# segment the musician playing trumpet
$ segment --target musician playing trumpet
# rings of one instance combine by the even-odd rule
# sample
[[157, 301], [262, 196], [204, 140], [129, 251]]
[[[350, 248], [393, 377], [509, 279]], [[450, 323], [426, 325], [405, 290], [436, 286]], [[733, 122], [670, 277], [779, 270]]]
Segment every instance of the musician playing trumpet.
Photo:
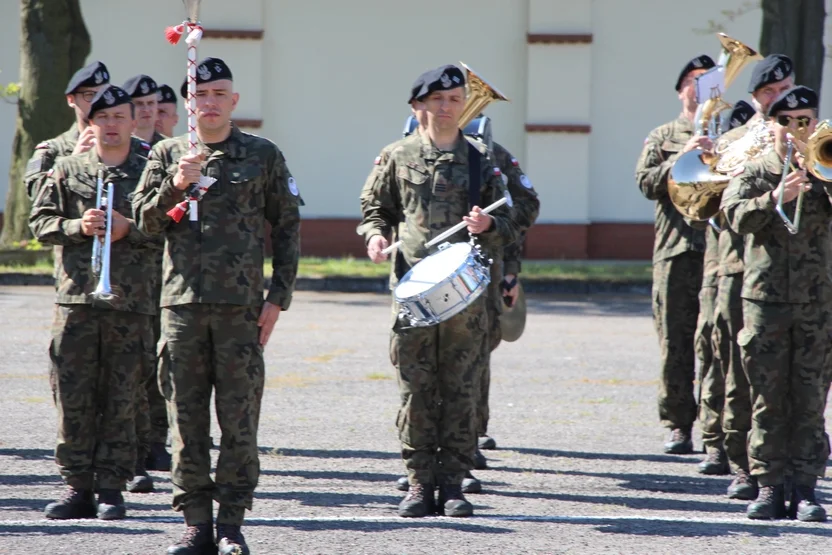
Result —
[[[449, 64], [426, 73], [412, 89], [409, 103], [418, 102], [427, 111], [427, 129], [395, 144], [380, 169], [374, 169], [361, 197], [363, 220], [361, 226], [368, 248], [368, 255], [375, 263], [386, 259], [387, 237], [394, 233], [402, 242], [394, 254], [393, 281], [400, 280], [411, 267], [431, 254], [424, 244], [461, 221], [465, 221], [469, 232], [477, 235], [487, 249], [496, 249], [516, 240], [520, 232], [505, 205], [488, 214], [479, 209], [505, 196], [505, 186], [487, 161], [486, 148], [465, 140], [458, 126], [466, 103], [465, 78], [461, 69]], [[397, 369], [402, 403], [397, 420], [403, 460], [407, 468], [410, 490], [399, 506], [400, 517], [422, 517], [436, 512], [450, 516], [464, 517], [473, 514], [473, 508], [461, 491], [462, 480], [473, 467], [477, 441], [478, 370], [486, 351], [488, 324], [484, 296], [478, 297], [460, 313], [436, 325], [405, 329], [403, 320], [393, 322], [390, 349], [391, 361]], [[463, 231], [450, 238], [451, 243], [468, 240]], [[439, 491], [438, 504], [434, 497], [436, 487]]]
[[[799, 85], [780, 95], [766, 111], [773, 124], [775, 149], [747, 164], [741, 174], [732, 179], [724, 193], [721, 206], [733, 231], [746, 236], [742, 291], [744, 324], [738, 335], [744, 368], [751, 384], [752, 420], [748, 448], [751, 475], [759, 482], [758, 498], [748, 506], [747, 514], [750, 519], [773, 519], [788, 516], [804, 521], [824, 521], [827, 515], [814, 496], [817, 477], [823, 476], [830, 450], [823, 417], [828, 387], [828, 363], [832, 350], [829, 333], [832, 329], [829, 312], [832, 287], [827, 272], [832, 187], [811, 175], [802, 167], [803, 159], [799, 154], [792, 156], [789, 141], [801, 146], [817, 125], [818, 96], [813, 90]], [[794, 214], [795, 200], [802, 192], [804, 196], [800, 229], [795, 233], [787, 229], [776, 209], [781, 198], [787, 212]], [[786, 474], [791, 474], [791, 491], [785, 491]], [[784, 502], [787, 494], [790, 498], [788, 513]]]
[[[132, 147], [131, 138], [136, 118], [129, 94], [116, 86], [105, 86], [92, 99], [87, 119], [95, 139], [94, 147], [84, 153], [60, 159], [48, 173], [31, 210], [29, 227], [41, 243], [55, 245], [57, 294], [49, 356], [51, 361], [50, 376], [58, 412], [58, 439], [54, 457], [69, 488], [63, 498], [46, 506], [46, 517], [54, 519], [95, 518], [106, 520], [124, 518], [126, 513], [122, 493], [126, 483], [133, 476], [136, 458], [136, 441], [134, 423], [135, 389], [148, 353], [154, 353], [152, 318], [156, 306], [145, 264], [154, 251], [152, 243], [135, 227], [129, 197], [136, 187], [147, 160]], [[113, 196], [106, 201], [111, 208], [111, 229], [105, 229], [105, 211], [96, 202], [99, 169], [104, 183], [112, 185]], [[94, 241], [108, 234], [111, 238], [110, 258], [104, 257], [96, 277], [91, 262]], [[119, 296], [100, 305], [90, 297], [99, 280], [111, 281]], [[97, 504], [94, 495], [94, 483], [99, 488]]]

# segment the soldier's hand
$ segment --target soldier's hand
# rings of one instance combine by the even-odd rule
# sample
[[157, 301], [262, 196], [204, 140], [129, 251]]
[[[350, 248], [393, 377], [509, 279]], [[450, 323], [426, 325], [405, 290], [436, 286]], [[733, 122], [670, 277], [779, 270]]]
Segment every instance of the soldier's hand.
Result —
[[713, 149], [713, 143], [709, 137], [702, 135], [697, 135], [692, 137], [685, 145], [682, 151], [683, 153], [688, 152], [695, 149], [700, 149], [704, 151], [709, 151]]
[[387, 239], [380, 235], [376, 235], [371, 238], [368, 244], [367, 250], [368, 256], [373, 263], [379, 263], [388, 259], [390, 255], [381, 252], [389, 246]]
[[811, 185], [808, 181], [808, 178], [805, 170], [799, 170], [790, 173], [779, 187], [772, 192], [772, 199], [777, 204], [781, 195], [784, 203], [788, 203], [796, 198], [801, 190], [805, 192], [811, 189]]
[[513, 274], [506, 274], [504, 277], [504, 283], [513, 283], [513, 286], [509, 289], [503, 289], [503, 296], [509, 298], [511, 302], [507, 306], [514, 306], [519, 296], [519, 280], [517, 280], [517, 276]]
[[115, 242], [127, 236], [130, 230], [130, 220], [114, 210], [112, 214], [112, 221], [111, 242]]
[[173, 181], [174, 186], [178, 189], [183, 190], [187, 189], [190, 185], [198, 182], [202, 174], [202, 164], [204, 157], [201, 153], [194, 155], [186, 155], [181, 157], [178, 164], [178, 169]]
[[90, 150], [95, 145], [95, 137], [92, 128], [88, 126], [80, 133], [78, 141], [72, 152], [72, 155], [76, 155], [84, 153]]
[[82, 233], [87, 236], [100, 236], [105, 234], [105, 212], [98, 209], [88, 209], [83, 215], [81, 219]]
[[463, 221], [468, 224], [467, 228], [470, 233], [475, 234], [479, 234], [489, 230], [493, 222], [493, 218], [488, 214], [482, 211], [482, 209], [478, 206], [474, 206], [468, 216], [463, 216]]
[[260, 328], [259, 342], [261, 346], [265, 346], [269, 340], [270, 336], [279, 317], [282, 308], [266, 301], [263, 306], [258, 321], [258, 325]]

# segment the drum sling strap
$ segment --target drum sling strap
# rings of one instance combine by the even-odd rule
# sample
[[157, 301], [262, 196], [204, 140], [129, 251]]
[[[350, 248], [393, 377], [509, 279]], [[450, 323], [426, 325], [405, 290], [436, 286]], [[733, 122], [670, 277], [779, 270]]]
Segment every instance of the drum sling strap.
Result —
[[469, 141], [468, 146], [469, 154], [468, 158], [469, 180], [469, 209], [479, 205], [480, 201], [481, 177], [481, 154]]

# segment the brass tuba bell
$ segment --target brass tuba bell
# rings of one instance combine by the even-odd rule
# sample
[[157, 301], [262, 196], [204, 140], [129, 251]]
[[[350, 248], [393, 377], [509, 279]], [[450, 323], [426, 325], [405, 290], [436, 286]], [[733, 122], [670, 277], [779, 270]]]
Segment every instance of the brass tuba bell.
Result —
[[481, 113], [484, 108], [494, 101], [508, 101], [509, 99], [498, 90], [478, 75], [469, 67], [460, 61], [460, 65], [467, 71], [467, 97], [465, 106], [459, 122], [459, 128], [464, 129], [475, 118]]
[[[681, 214], [695, 221], [707, 221], [718, 213], [722, 193], [730, 180], [731, 176], [714, 171], [714, 167], [718, 161], [716, 157], [697, 149], [687, 152], [679, 157], [672, 168], [668, 180], [668, 193], [673, 204]], [[723, 48], [716, 67], [723, 67], [725, 88], [727, 89], [746, 66], [753, 61], [762, 59], [761, 55], [743, 43], [720, 32], [717, 36]], [[707, 131], [713, 136], [715, 126], [714, 122], [721, 112], [732, 107], [719, 96], [715, 96], [699, 104], [694, 121], [697, 135]]]

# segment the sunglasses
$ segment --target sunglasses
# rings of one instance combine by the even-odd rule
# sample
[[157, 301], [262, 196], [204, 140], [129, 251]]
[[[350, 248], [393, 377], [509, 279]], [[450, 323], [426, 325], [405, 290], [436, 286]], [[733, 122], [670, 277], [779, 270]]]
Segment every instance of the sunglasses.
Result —
[[784, 127], [790, 127], [794, 123], [799, 127], [808, 127], [813, 118], [806, 116], [794, 117], [785, 115], [777, 116], [776, 120], [778, 124]]
[[75, 95], [79, 95], [87, 102], [91, 102], [95, 96], [97, 92], [95, 91], [85, 91], [83, 92], [76, 92]]

